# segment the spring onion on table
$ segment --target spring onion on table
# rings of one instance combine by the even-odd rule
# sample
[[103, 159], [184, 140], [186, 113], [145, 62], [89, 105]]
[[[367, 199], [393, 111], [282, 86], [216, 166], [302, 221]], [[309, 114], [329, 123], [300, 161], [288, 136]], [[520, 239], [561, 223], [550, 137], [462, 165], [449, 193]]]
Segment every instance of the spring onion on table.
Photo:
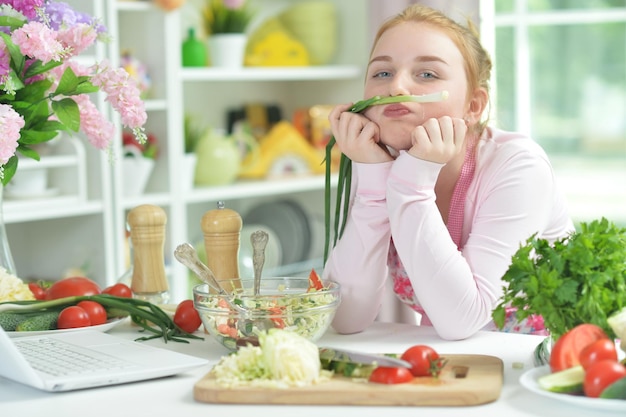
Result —
[[[334, 236], [333, 247], [343, 233], [347, 219], [350, 194], [351, 180], [351, 160], [343, 154], [341, 154], [339, 167], [334, 227]], [[350, 108], [350, 112], [359, 113], [374, 105], [380, 105], [404, 102], [417, 102], [421, 103], [436, 102], [442, 101], [447, 99], [449, 94], [445, 90], [437, 93], [422, 95], [382, 96], [375, 96], [368, 99], [359, 101]], [[331, 151], [336, 142], [333, 135], [325, 149], [325, 240], [324, 263], [327, 259], [330, 247], [330, 225], [331, 221], [330, 212], [331, 199], [330, 198], [331, 186], [330, 182], [331, 174]], [[340, 228], [339, 221], [340, 215], [343, 211], [343, 217]]]

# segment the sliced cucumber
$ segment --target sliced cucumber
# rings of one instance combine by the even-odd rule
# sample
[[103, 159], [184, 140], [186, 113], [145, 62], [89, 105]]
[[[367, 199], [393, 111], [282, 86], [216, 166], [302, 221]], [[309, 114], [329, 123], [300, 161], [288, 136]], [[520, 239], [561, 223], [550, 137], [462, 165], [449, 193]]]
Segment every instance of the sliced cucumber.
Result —
[[320, 357], [321, 367], [326, 370], [333, 371], [335, 374], [353, 378], [362, 378], [367, 379], [376, 367], [375, 365], [360, 364], [355, 362], [330, 360]]
[[582, 392], [585, 373], [583, 369], [580, 365], [565, 370], [548, 374], [539, 378], [537, 382], [542, 389], [553, 392], [562, 393], [573, 393]]
[[622, 377], [624, 378], [619, 379], [611, 384], [602, 391], [599, 398], [612, 399], [619, 399], [626, 400], [626, 377]]
[[626, 306], [620, 310], [612, 314], [608, 317], [607, 322], [614, 332], [617, 338], [626, 338]]
[[626, 352], [626, 307], [613, 314], [606, 320], [608, 324], [614, 332], [617, 338], [621, 340], [621, 349]]

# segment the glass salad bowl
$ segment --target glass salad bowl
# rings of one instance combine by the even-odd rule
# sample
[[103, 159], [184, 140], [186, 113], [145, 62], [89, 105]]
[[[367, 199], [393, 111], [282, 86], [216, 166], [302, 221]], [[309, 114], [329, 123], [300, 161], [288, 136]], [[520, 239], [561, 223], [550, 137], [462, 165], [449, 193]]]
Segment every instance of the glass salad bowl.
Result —
[[[326, 332], [330, 325], [340, 301], [340, 285], [333, 281], [323, 281], [323, 288], [318, 290], [309, 289], [309, 279], [305, 277], [270, 277], [261, 279], [259, 295], [254, 295], [254, 280], [243, 278], [236, 280], [219, 280], [221, 288], [237, 287], [228, 297], [220, 295], [206, 284], [199, 284], [193, 288], [194, 305], [200, 316], [206, 332], [212, 336], [222, 345], [231, 351], [249, 343], [258, 345], [258, 333], [271, 328], [278, 328], [295, 332], [309, 340], [316, 341]], [[241, 283], [240, 288], [236, 285], [237, 280]]]

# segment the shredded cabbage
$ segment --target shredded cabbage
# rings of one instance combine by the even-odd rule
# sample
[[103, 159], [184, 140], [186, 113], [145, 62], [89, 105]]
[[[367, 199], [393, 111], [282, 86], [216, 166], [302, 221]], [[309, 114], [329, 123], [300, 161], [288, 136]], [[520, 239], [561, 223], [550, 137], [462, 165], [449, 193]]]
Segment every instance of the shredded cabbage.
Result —
[[293, 332], [270, 329], [269, 331], [260, 335], [259, 340], [263, 353], [263, 362], [266, 365], [272, 379], [284, 381], [291, 383], [298, 384], [302, 383], [307, 384], [314, 382], [319, 376], [321, 367], [319, 356], [319, 350], [315, 344]]
[[329, 378], [333, 373], [321, 369], [319, 351], [316, 345], [305, 338], [293, 332], [275, 328], [259, 334], [259, 346], [249, 345], [241, 348], [236, 352], [222, 358], [212, 371], [219, 385], [225, 387], [234, 387], [244, 385], [262, 387], [287, 388], [293, 386], [303, 386], [318, 383]]

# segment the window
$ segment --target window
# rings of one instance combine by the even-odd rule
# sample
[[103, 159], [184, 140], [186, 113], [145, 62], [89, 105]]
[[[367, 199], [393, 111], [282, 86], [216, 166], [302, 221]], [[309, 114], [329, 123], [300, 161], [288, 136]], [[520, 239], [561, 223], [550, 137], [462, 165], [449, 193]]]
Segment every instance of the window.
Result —
[[492, 44], [495, 69], [493, 83], [493, 106], [491, 118], [494, 124], [507, 130], [515, 130], [529, 133], [547, 151], [566, 189], [575, 220], [587, 220], [604, 216], [619, 223], [626, 223], [626, 174], [626, 0], [492, 0], [482, 11], [483, 38], [493, 36], [485, 41], [486, 46]]

